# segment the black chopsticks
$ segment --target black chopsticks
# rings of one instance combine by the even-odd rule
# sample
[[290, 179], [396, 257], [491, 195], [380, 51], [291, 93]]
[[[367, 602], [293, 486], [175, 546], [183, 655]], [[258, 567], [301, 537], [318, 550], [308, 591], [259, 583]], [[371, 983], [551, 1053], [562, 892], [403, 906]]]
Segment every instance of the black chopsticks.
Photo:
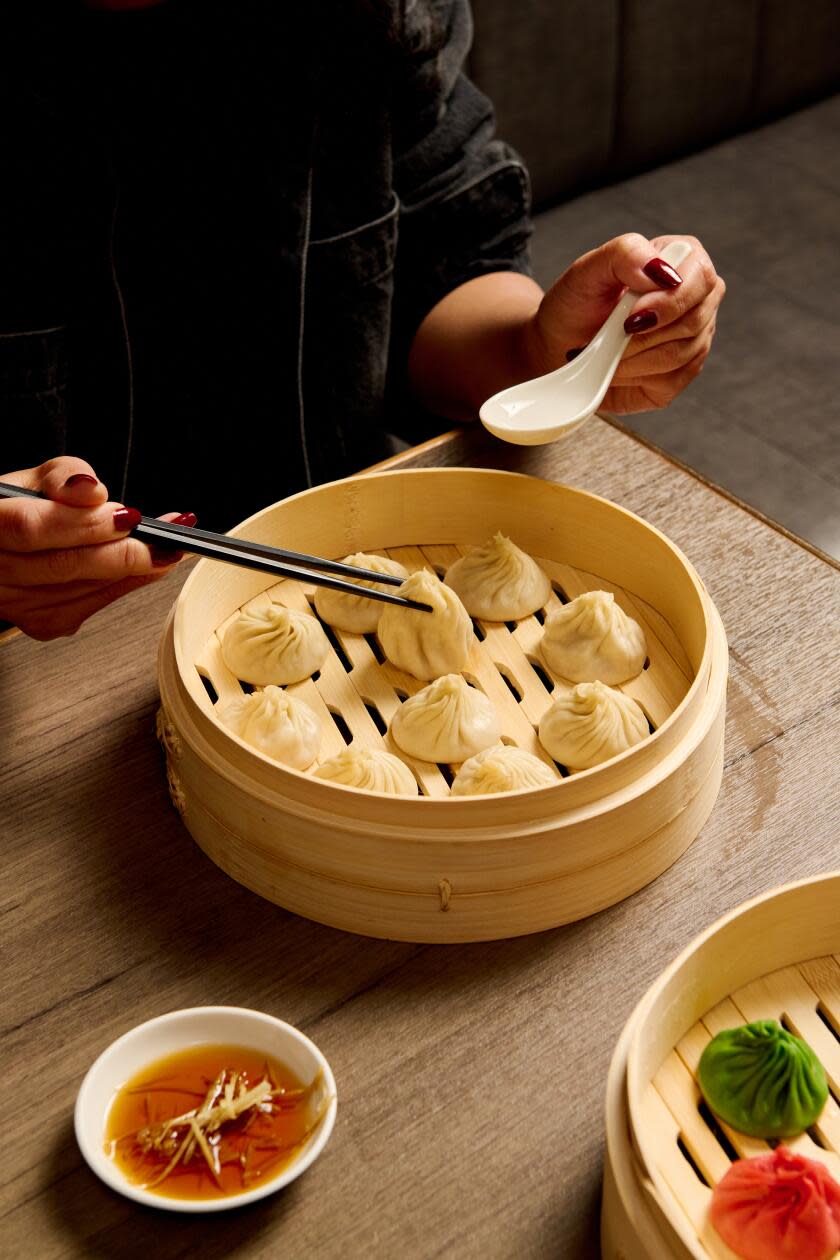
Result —
[[[280, 576], [426, 612], [433, 611], [429, 605], [387, 592], [360, 586], [329, 574], [343, 573], [389, 585], [402, 585], [402, 579], [330, 560], [231, 537], [192, 527], [179, 525], [144, 516], [132, 534], [140, 540], [157, 545], [164, 544], [205, 557], [272, 573]], [[299, 567], [288, 560], [301, 561], [311, 568]]]
[[[425, 612], [432, 612], [430, 605], [373, 588], [363, 587], [330, 574], [345, 574], [386, 585], [399, 586], [403, 581], [399, 577], [360, 568], [339, 562], [191, 527], [143, 516], [139, 525], [130, 533], [145, 543], [165, 546], [244, 567], [268, 572], [275, 575]], [[0, 481], [0, 498], [25, 497], [44, 498], [40, 493]]]

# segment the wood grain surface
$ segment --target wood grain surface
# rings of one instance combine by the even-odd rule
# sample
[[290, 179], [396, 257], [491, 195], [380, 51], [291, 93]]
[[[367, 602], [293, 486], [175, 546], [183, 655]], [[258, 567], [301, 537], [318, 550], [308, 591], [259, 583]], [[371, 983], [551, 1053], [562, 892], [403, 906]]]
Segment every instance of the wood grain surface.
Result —
[[[732, 656], [723, 790], [709, 822], [690, 851], [650, 887], [592, 919], [547, 933], [488, 945], [426, 946], [361, 939], [294, 917], [232, 883], [199, 852], [169, 804], [154, 728], [156, 642], [182, 572], [96, 616], [74, 639], [41, 645], [20, 636], [0, 646], [0, 693], [4, 715], [0, 769], [2, 980], [0, 1046], [5, 1090], [3, 1159], [0, 1165], [0, 1254], [13, 1257], [238, 1257], [483, 1257], [597, 1257], [605, 1073], [620, 1028], [641, 993], [689, 939], [725, 910], [776, 884], [840, 865], [838, 622], [840, 575], [833, 567], [615, 428], [595, 419], [565, 444], [544, 448], [503, 447], [476, 429], [401, 456], [400, 463], [500, 466], [568, 482], [613, 498], [665, 531], [697, 566], [724, 619]], [[299, 1026], [323, 1048], [337, 1076], [339, 1104], [335, 1133], [319, 1162], [291, 1188], [252, 1207], [201, 1220], [142, 1209], [104, 1189], [83, 1164], [72, 1134], [72, 1106], [81, 1078], [98, 1052], [133, 1024], [167, 1010], [208, 1002], [263, 1008]]]

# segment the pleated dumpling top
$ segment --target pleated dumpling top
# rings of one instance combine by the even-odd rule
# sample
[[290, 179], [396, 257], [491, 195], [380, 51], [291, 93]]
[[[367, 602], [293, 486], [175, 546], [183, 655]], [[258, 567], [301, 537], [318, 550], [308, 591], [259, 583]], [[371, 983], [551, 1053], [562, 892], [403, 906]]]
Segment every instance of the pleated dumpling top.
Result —
[[[318, 614], [328, 625], [353, 633], [363, 634], [375, 632], [385, 603], [359, 595], [354, 595], [324, 587], [317, 587], [315, 594], [315, 607]], [[359, 552], [344, 557], [343, 563], [406, 580], [408, 576], [407, 570], [398, 562], [383, 556]], [[378, 585], [371, 580], [347, 578], [361, 587], [372, 589]], [[382, 584], [377, 587], [388, 592], [398, 589], [390, 584]]]
[[579, 684], [569, 691], [558, 696], [541, 721], [538, 733], [540, 742], [554, 760], [573, 771], [592, 768], [635, 745], [648, 736], [649, 728], [645, 714], [636, 701], [617, 690], [597, 681]]
[[476, 754], [464, 762], [454, 780], [451, 789], [451, 795], [481, 795], [548, 786], [559, 783], [559, 775], [548, 765], [526, 750], [500, 743]]
[[472, 621], [457, 595], [434, 574], [426, 570], [417, 570], [398, 588], [393, 588], [397, 594], [431, 606], [432, 613], [385, 604], [378, 623], [378, 637], [385, 656], [398, 668], [424, 681], [462, 670], [466, 664], [474, 638]]
[[458, 595], [471, 616], [492, 621], [505, 621], [525, 618], [545, 605], [551, 594], [551, 582], [534, 560], [501, 532], [497, 532], [494, 537], [453, 563], [447, 571], [444, 580]]
[[744, 1260], [833, 1260], [840, 1248], [840, 1186], [822, 1162], [811, 1159], [781, 1144], [769, 1154], [736, 1160], [714, 1188], [709, 1209], [710, 1223], [733, 1253]]
[[612, 685], [630, 680], [642, 671], [647, 653], [645, 636], [641, 626], [624, 612], [611, 592], [589, 591], [547, 615], [541, 646], [546, 663], [555, 674], [574, 682], [600, 682]]
[[242, 610], [237, 619], [227, 628], [222, 641], [221, 652], [224, 663], [237, 679], [259, 686], [293, 684], [309, 677], [323, 665], [330, 645], [322, 627], [314, 616], [276, 604], [271, 604], [262, 609], [250, 611]]
[[789, 1032], [776, 1020], [760, 1020], [719, 1032], [704, 1049], [698, 1068], [698, 1083], [707, 1102], [715, 1113], [738, 1131], [759, 1138], [791, 1138], [804, 1132], [819, 1117], [828, 1096], [828, 1085], [825, 1071], [815, 1053], [803, 1039]]
[[220, 713], [220, 719], [231, 731], [260, 752], [273, 759], [299, 770], [307, 769], [317, 757], [322, 734], [320, 721], [313, 710], [302, 700], [275, 686], [269, 686], [261, 690], [243, 695], [227, 705]]
[[501, 732], [493, 704], [482, 692], [468, 684], [460, 675], [450, 674], [438, 679], [403, 703], [393, 718], [390, 729], [392, 737], [399, 748], [410, 756], [427, 761], [446, 764], [462, 762], [482, 749], [499, 742]]
[[357, 748], [353, 744], [342, 752], [322, 763], [314, 773], [317, 778], [365, 790], [400, 795], [418, 795], [418, 785], [411, 771], [399, 758], [383, 749]]

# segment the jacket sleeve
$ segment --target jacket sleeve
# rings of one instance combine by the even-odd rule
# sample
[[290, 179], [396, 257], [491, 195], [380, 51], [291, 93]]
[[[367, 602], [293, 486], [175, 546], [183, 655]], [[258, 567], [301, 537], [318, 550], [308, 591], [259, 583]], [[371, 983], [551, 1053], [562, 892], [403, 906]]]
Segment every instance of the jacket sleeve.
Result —
[[37, 15], [42, 6], [34, 5], [35, 13], [20, 12], [17, 23], [5, 14], [0, 19], [0, 139], [4, 186], [0, 206], [0, 469], [0, 473], [35, 465], [64, 451], [69, 385], [69, 349], [66, 283], [68, 268], [65, 241], [74, 237], [66, 226], [69, 205], [75, 204], [77, 180], [68, 154], [66, 105], [52, 100], [59, 93], [50, 75], [49, 51], [53, 47], [48, 24]]
[[491, 102], [463, 75], [462, 68], [472, 37], [472, 22], [467, 0], [426, 0], [409, 7], [403, 34], [404, 58], [396, 73], [392, 114], [395, 190], [400, 202], [399, 231], [395, 274], [394, 331], [398, 351], [405, 353], [421, 320], [448, 292], [474, 277], [497, 271], [514, 271], [529, 274], [530, 202], [528, 175], [518, 155], [504, 142], [494, 138], [495, 121]]

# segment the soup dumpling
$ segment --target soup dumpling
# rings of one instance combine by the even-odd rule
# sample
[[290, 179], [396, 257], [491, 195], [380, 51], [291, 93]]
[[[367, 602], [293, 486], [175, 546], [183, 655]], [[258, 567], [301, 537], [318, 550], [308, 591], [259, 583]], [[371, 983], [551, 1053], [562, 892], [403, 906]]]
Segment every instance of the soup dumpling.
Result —
[[[319, 586], [315, 594], [315, 609], [325, 623], [345, 631], [360, 634], [372, 633], [376, 630], [384, 604], [375, 600]], [[363, 568], [406, 579], [409, 573], [400, 563], [387, 557], [360, 552], [345, 556], [343, 563], [356, 567]], [[348, 578], [361, 587], [394, 591], [398, 588], [387, 585], [379, 587], [373, 580]]]
[[448, 674], [436, 680], [402, 704], [391, 722], [390, 733], [398, 747], [410, 756], [430, 762], [443, 763], [461, 762], [500, 740], [500, 728], [494, 707], [484, 693], [471, 686], [458, 674]]
[[475, 795], [513, 791], [526, 788], [536, 788], [553, 785], [559, 781], [558, 775], [544, 762], [526, 750], [500, 743], [483, 750], [465, 761], [456, 775], [451, 788], [451, 795]]
[[457, 595], [428, 570], [417, 570], [396, 590], [397, 594], [429, 605], [434, 609], [431, 613], [385, 604], [379, 619], [378, 636], [385, 655], [396, 667], [422, 680], [429, 680], [464, 669], [472, 644], [474, 633], [470, 617]]
[[640, 674], [648, 651], [644, 632], [639, 624], [625, 613], [610, 592], [590, 590], [548, 615], [541, 644], [543, 655], [549, 667], [554, 673], [574, 682], [589, 682], [597, 680], [607, 684], [624, 682]]
[[267, 608], [249, 611], [243, 610], [225, 632], [221, 646], [221, 655], [226, 666], [239, 679], [258, 686], [293, 684], [306, 679], [322, 666], [329, 650], [329, 643], [323, 629], [314, 616], [271, 603]]
[[764, 1019], [720, 1031], [704, 1048], [697, 1070], [698, 1085], [711, 1110], [739, 1132], [758, 1138], [793, 1138], [808, 1129], [822, 1113], [829, 1092], [825, 1070], [812, 1048], [801, 1038], [785, 1029], [777, 1020]]
[[834, 1260], [840, 1248], [840, 1186], [824, 1163], [809, 1158], [788, 1146], [780, 1145], [769, 1153], [736, 1160], [714, 1187], [708, 1211], [709, 1223], [735, 1256], [764, 1260]]
[[243, 695], [226, 706], [219, 715], [222, 722], [235, 734], [263, 754], [294, 769], [303, 770], [310, 766], [317, 756], [321, 740], [321, 724], [316, 714], [303, 700], [293, 696], [276, 686], [268, 686], [263, 690]]
[[314, 773], [317, 778], [365, 790], [403, 795], [418, 795], [418, 784], [409, 768], [399, 758], [383, 749], [358, 748], [352, 745], [321, 764]]
[[589, 769], [632, 747], [648, 736], [649, 730], [647, 719], [641, 707], [631, 698], [599, 681], [582, 683], [557, 698], [541, 720], [538, 733], [540, 742], [553, 759], [572, 770]]
[[550, 581], [534, 560], [501, 532], [497, 532], [493, 538], [453, 563], [447, 571], [444, 580], [458, 595], [471, 616], [493, 621], [508, 621], [526, 617], [545, 605], [552, 592]]

